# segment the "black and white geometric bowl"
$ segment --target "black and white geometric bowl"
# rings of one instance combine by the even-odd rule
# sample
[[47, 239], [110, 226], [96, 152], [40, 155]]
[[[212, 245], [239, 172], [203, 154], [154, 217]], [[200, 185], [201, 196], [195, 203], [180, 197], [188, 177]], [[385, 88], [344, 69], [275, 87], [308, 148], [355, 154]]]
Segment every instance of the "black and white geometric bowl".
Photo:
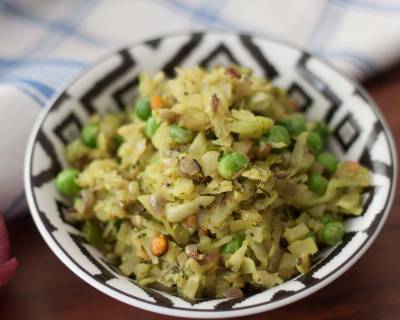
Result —
[[[90, 68], [56, 96], [35, 124], [27, 149], [25, 167], [25, 188], [32, 216], [41, 234], [54, 253], [76, 274], [91, 285], [106, 294], [133, 306], [168, 315], [192, 318], [212, 318], [241, 316], [269, 310], [294, 302], [316, 291], [334, 280], [358, 260], [374, 240], [384, 223], [391, 207], [395, 187], [397, 162], [393, 140], [387, 126], [378, 109], [362, 88], [340, 74], [321, 60], [299, 49], [261, 37], [219, 32], [195, 33], [155, 39], [123, 49]], [[102, 114], [111, 110], [121, 110], [135, 99], [139, 72], [144, 71], [152, 73], [162, 69], [168, 75], [173, 75], [175, 66], [207, 66], [232, 63], [252, 67], [256, 74], [273, 80], [275, 84], [287, 88], [289, 94], [295, 99], [310, 119], [322, 119], [328, 123], [333, 133], [329, 141], [329, 148], [340, 160], [349, 159], [358, 161], [371, 170], [373, 183], [363, 194], [364, 215], [346, 220], [346, 235], [341, 243], [323, 252], [318, 261], [308, 273], [268, 290], [232, 300], [227, 299], [203, 300], [193, 303], [157, 290], [137, 286], [134, 281], [123, 276], [114, 268], [107, 264], [101, 253], [86, 243], [79, 230], [65, 220], [64, 213], [70, 204], [54, 188], [54, 176], [67, 165], [64, 153], [65, 145], [79, 135], [79, 130], [93, 112]]]

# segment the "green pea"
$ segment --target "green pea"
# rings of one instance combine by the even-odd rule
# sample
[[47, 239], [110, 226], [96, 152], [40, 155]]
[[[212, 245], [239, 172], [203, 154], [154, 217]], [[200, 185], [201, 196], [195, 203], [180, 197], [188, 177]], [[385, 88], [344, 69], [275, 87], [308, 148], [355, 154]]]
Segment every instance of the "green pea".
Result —
[[182, 144], [189, 143], [193, 138], [193, 131], [189, 129], [180, 126], [176, 124], [174, 124], [170, 126], [169, 135], [173, 142], [178, 144]]
[[338, 162], [335, 156], [328, 152], [323, 152], [319, 154], [318, 154], [316, 158], [316, 161], [321, 164], [328, 173], [332, 174], [336, 171], [338, 163]]
[[315, 154], [319, 153], [322, 150], [323, 146], [323, 142], [321, 138], [318, 134], [314, 132], [310, 132], [307, 139], [307, 145], [311, 152]]
[[302, 116], [298, 114], [294, 114], [284, 118], [281, 122], [281, 124], [287, 129], [291, 136], [296, 136], [306, 130], [306, 124], [303, 116]]
[[317, 133], [321, 138], [323, 142], [324, 143], [325, 143], [329, 136], [330, 132], [329, 128], [327, 126], [324, 122], [316, 122], [314, 126], [313, 131]]
[[343, 237], [345, 233], [344, 224], [340, 221], [333, 221], [324, 225], [320, 231], [318, 236], [321, 243], [331, 246], [337, 244]]
[[152, 117], [151, 117], [147, 119], [145, 127], [145, 133], [148, 138], [151, 138], [155, 133], [159, 126], [159, 125], [156, 120]]
[[136, 116], [142, 120], [145, 121], [151, 116], [152, 112], [149, 98], [147, 97], [140, 97], [136, 102], [134, 109]]
[[338, 219], [334, 217], [332, 213], [328, 212], [326, 212], [320, 219], [320, 221], [322, 224], [326, 224], [333, 221], [338, 221]]
[[102, 235], [102, 231], [100, 227], [95, 222], [88, 220], [86, 220], [82, 230], [85, 238], [88, 242], [94, 246], [99, 249], [103, 248], [105, 244], [105, 241]]
[[291, 141], [290, 135], [288, 131], [284, 126], [279, 125], [275, 125], [265, 133], [264, 136], [266, 138], [266, 142], [272, 146], [274, 148], [282, 148], [287, 146], [290, 145]]
[[234, 152], [224, 156], [219, 160], [218, 167], [218, 171], [221, 176], [226, 179], [230, 179], [234, 178], [237, 173], [238, 173], [248, 165], [249, 161], [248, 157], [245, 155], [240, 153]]
[[308, 181], [307, 182], [309, 189], [315, 193], [320, 196], [323, 196], [325, 193], [328, 185], [328, 181], [326, 178], [319, 174], [315, 173], [310, 173], [308, 177]]
[[89, 123], [82, 129], [81, 134], [81, 141], [87, 146], [91, 148], [96, 148], [97, 142], [97, 137], [100, 131], [99, 127], [97, 124], [93, 123]]
[[244, 236], [240, 234], [237, 234], [233, 235], [232, 239], [221, 248], [221, 252], [224, 253], [232, 254], [238, 250], [241, 246], [244, 240]]
[[75, 169], [66, 169], [62, 171], [57, 175], [56, 182], [56, 187], [60, 193], [61, 193], [68, 196], [75, 196], [80, 190], [80, 188], [76, 181], [77, 178], [79, 174], [79, 171]]

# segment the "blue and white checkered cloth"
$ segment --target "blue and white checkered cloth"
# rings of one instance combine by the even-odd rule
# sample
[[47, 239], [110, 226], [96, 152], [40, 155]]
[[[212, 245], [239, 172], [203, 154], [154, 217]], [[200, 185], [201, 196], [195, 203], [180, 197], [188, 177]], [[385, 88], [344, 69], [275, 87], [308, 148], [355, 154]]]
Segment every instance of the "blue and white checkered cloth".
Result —
[[168, 33], [186, 30], [223, 29], [263, 34], [282, 39], [303, 47], [327, 59], [352, 77], [360, 79], [367, 77], [393, 64], [400, 55], [400, 0], [263, 0], [70, 0], [0, 0], [0, 149], [1, 155], [0, 212], [4, 212], [8, 217], [18, 212], [25, 203], [22, 183], [24, 150], [32, 124], [39, 112], [56, 90], [80, 71], [101, 56], [125, 43], [153, 37]]

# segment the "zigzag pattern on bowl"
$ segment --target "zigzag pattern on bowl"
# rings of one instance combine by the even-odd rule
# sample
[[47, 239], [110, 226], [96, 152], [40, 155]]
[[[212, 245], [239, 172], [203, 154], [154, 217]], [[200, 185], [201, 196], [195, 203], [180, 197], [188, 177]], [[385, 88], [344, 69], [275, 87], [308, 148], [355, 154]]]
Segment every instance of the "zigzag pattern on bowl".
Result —
[[[246, 35], [212, 34], [197, 33], [189, 35], [154, 40], [125, 49], [112, 56], [84, 74], [71, 86], [59, 96], [47, 113], [36, 135], [31, 155], [30, 180], [35, 208], [32, 214], [37, 215], [52, 240], [74, 265], [101, 285], [119, 293], [121, 300], [135, 305], [135, 301], [145, 302], [151, 311], [152, 305], [189, 311], [224, 311], [245, 309], [263, 306], [264, 310], [273, 308], [275, 303], [287, 299], [300, 292], [309, 290], [323, 280], [329, 278], [343, 268], [367, 245], [371, 236], [377, 232], [386, 215], [394, 177], [394, 158], [390, 146], [390, 139], [375, 110], [363, 92], [320, 61], [306, 53], [281, 44]], [[64, 214], [69, 206], [67, 200], [58, 194], [54, 187], [54, 178], [58, 171], [67, 165], [63, 152], [65, 144], [78, 136], [79, 130], [93, 112], [104, 113], [111, 110], [121, 110], [135, 98], [139, 71], [154, 72], [161, 69], [168, 75], [172, 75], [175, 67], [196, 65], [207, 66], [235, 63], [252, 67], [257, 75], [269, 77], [277, 84], [286, 88], [288, 92], [310, 118], [325, 120], [334, 132], [328, 143], [330, 148], [340, 159], [358, 160], [373, 172], [373, 186], [366, 190], [364, 196], [364, 216], [349, 219], [346, 223], [347, 233], [340, 244], [323, 252], [318, 261], [309, 272], [281, 285], [263, 292], [249, 294], [242, 298], [231, 300], [227, 299], [188, 301], [161, 291], [137, 286], [134, 281], [119, 274], [117, 270], [106, 262], [98, 251], [86, 243], [79, 230], [65, 220]]]

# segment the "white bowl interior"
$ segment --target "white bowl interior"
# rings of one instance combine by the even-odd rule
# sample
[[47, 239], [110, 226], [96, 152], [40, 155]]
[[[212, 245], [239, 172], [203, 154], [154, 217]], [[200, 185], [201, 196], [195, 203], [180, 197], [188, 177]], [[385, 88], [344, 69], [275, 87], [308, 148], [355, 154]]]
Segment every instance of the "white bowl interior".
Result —
[[[69, 268], [89, 283], [105, 293], [129, 304], [152, 311], [178, 316], [195, 317], [219, 317], [238, 316], [272, 309], [302, 298], [328, 283], [345, 271], [365, 251], [379, 231], [389, 210], [394, 189], [396, 164], [393, 143], [389, 133], [376, 109], [363, 91], [323, 62], [300, 50], [262, 38], [220, 33], [192, 34], [159, 39], [125, 49], [104, 60], [82, 75], [70, 86], [57, 97], [36, 124], [27, 152], [25, 179], [27, 195], [33, 217], [42, 235], [55, 253]], [[67, 165], [64, 153], [65, 144], [79, 135], [79, 130], [93, 112], [104, 113], [110, 111], [120, 110], [134, 100], [140, 71], [154, 73], [161, 69], [171, 76], [175, 67], [201, 65], [207, 67], [219, 64], [226, 64], [237, 63], [253, 68], [255, 74], [272, 78], [277, 85], [285, 87], [310, 119], [325, 119], [334, 134], [329, 140], [329, 147], [341, 160], [348, 159], [359, 161], [372, 170], [373, 185], [364, 193], [364, 214], [360, 217], [348, 219], [346, 223], [347, 233], [340, 244], [323, 252], [318, 263], [309, 272], [270, 290], [233, 300], [224, 299], [199, 301], [195, 303], [152, 289], [139, 287], [131, 280], [119, 274], [116, 269], [106, 263], [100, 252], [86, 243], [78, 230], [64, 219], [64, 214], [69, 204], [55, 189], [53, 180], [58, 171]]]

